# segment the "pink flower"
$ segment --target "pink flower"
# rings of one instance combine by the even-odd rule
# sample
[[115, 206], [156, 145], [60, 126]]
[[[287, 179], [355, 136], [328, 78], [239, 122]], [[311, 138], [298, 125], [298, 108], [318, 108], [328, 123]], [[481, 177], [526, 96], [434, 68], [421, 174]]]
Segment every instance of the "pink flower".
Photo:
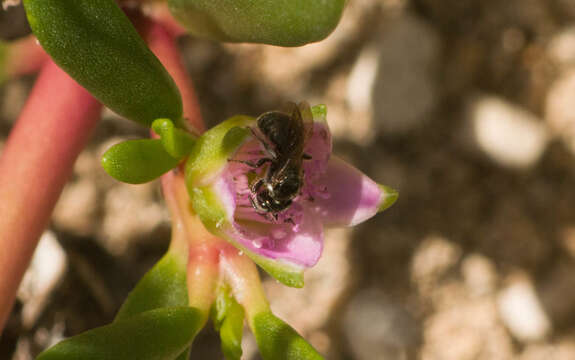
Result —
[[304, 145], [303, 152], [304, 156], [301, 188], [282, 210], [274, 211], [258, 209], [258, 193], [272, 189], [264, 185], [256, 188], [253, 183], [265, 178], [270, 169], [270, 163], [257, 167], [253, 165], [263, 158], [274, 158], [273, 149], [265, 149], [265, 137], [257, 127], [255, 119], [241, 116], [232, 118], [207, 132], [198, 142], [188, 161], [186, 172], [188, 190], [191, 196], [193, 207], [209, 230], [231, 242], [273, 276], [287, 285], [299, 287], [303, 286], [303, 270], [316, 264], [322, 253], [324, 237], [323, 232], [324, 226], [352, 226], [360, 223], [392, 205], [398, 197], [398, 193], [390, 188], [376, 183], [351, 165], [331, 154], [332, 149], [331, 136], [326, 120], [326, 108], [320, 105], [310, 109], [313, 116], [312, 130]]

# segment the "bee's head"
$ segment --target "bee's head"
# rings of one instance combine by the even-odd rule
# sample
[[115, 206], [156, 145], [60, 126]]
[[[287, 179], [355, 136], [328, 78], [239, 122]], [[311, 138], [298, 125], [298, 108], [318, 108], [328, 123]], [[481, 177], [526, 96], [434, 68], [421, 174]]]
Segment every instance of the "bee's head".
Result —
[[302, 180], [299, 174], [293, 173], [283, 178], [279, 181], [275, 182], [272, 186], [271, 193], [272, 197], [278, 200], [282, 201], [291, 200], [297, 196], [299, 192], [302, 185]]
[[267, 212], [276, 213], [283, 211], [291, 205], [292, 201], [291, 199], [280, 199], [273, 195], [267, 188], [257, 193], [255, 197], [255, 204], [251, 204], [257, 209]]

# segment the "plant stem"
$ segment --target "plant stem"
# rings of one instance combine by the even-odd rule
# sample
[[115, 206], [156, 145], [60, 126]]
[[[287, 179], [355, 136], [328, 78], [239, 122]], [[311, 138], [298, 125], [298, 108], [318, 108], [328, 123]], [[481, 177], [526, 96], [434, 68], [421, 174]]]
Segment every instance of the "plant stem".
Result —
[[160, 24], [153, 22], [147, 30], [145, 36], [147, 42], [150, 48], [155, 54], [173, 78], [181, 93], [183, 104], [183, 110], [184, 116], [197, 135], [205, 131], [205, 125], [202, 119], [198, 102], [192, 83], [183, 65], [179, 50], [176, 43], [176, 36], [167, 30]]
[[47, 61], [43, 66], [32, 92], [3, 149], [0, 159], [0, 258], [0, 329], [2, 329], [12, 306], [19, 284], [32, 256], [38, 240], [49, 221], [52, 210], [65, 184], [72, 172], [75, 160], [87, 141], [100, 115], [101, 105], [85, 90], [61, 70], [51, 61]]

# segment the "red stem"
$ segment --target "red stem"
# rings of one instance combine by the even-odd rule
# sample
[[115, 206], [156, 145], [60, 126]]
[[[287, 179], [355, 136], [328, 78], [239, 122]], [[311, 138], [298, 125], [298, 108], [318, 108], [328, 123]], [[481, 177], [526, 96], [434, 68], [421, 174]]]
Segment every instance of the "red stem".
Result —
[[100, 116], [101, 106], [91, 95], [55, 65], [52, 61], [48, 61], [44, 65], [27, 102], [3, 149], [0, 160], [0, 330], [2, 329], [12, 306], [18, 286], [32, 256], [38, 240], [48, 223], [55, 204], [66, 182], [71, 174], [75, 160], [87, 141], [91, 132]]
[[199, 104], [194, 90], [192, 82], [183, 65], [179, 50], [176, 43], [176, 35], [170, 32], [163, 26], [157, 23], [153, 22], [147, 31], [145, 36], [149, 46], [173, 78], [180, 91], [182, 97], [184, 118], [187, 118], [189, 124], [199, 133], [205, 131], [205, 126], [201, 116]]

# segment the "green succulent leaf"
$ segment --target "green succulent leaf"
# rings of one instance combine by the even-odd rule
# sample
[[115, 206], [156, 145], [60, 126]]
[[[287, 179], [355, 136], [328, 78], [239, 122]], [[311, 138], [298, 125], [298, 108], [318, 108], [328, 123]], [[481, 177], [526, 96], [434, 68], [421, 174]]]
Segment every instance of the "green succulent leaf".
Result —
[[102, 157], [101, 163], [107, 173], [111, 176], [120, 181], [132, 184], [139, 184], [151, 181], [177, 166], [180, 160], [171, 156], [165, 149], [161, 139], [139, 139], [137, 140], [129, 140], [116, 144], [106, 151]]
[[318, 352], [289, 325], [268, 311], [257, 314], [250, 322], [254, 334], [256, 338], [261, 355], [264, 360], [318, 360], [323, 358]]
[[152, 310], [157, 308], [186, 306], [188, 302], [186, 279], [186, 269], [184, 264], [172, 253], [168, 252], [162, 258], [151, 270], [146, 273], [129, 295], [120, 309], [116, 317], [115, 321], [122, 320], [146, 311]]
[[221, 286], [218, 290], [217, 296], [214, 305], [212, 316], [216, 330], [220, 332], [222, 350], [227, 360], [240, 360], [242, 353], [241, 343], [245, 313], [241, 305], [234, 299], [228, 286]]
[[[159, 308], [187, 306], [188, 302], [186, 279], [186, 270], [185, 265], [173, 252], [168, 252], [162, 258], [138, 283], [126, 299], [116, 316], [115, 321], [122, 320], [141, 313], [147, 311]], [[190, 349], [188, 347], [176, 360], [185, 360], [189, 358], [189, 353]]]
[[194, 35], [221, 41], [262, 43], [281, 46], [299, 46], [322, 40], [334, 30], [339, 21], [347, 0], [328, 0], [320, 1], [298, 0], [167, 0], [173, 15]]
[[160, 136], [165, 149], [172, 157], [181, 159], [190, 153], [195, 143], [195, 138], [189, 133], [181, 129], [175, 127], [174, 123], [169, 119], [156, 119], [152, 124], [152, 128], [156, 134]]
[[182, 121], [182, 103], [180, 94], [173, 80], [159, 61], [142, 40], [126, 16], [114, 0], [24, 0], [24, 5], [32, 30], [45, 50], [60, 67], [110, 109], [127, 118], [148, 126], [157, 118], [168, 118]]
[[124, 360], [128, 359], [149, 360], [158, 360], [175, 359], [191, 344], [202, 323], [202, 316], [199, 310], [189, 307], [172, 307], [148, 311], [105, 326], [90, 330], [61, 342], [39, 355], [38, 360], [74, 360], [78, 359], [89, 360]]

